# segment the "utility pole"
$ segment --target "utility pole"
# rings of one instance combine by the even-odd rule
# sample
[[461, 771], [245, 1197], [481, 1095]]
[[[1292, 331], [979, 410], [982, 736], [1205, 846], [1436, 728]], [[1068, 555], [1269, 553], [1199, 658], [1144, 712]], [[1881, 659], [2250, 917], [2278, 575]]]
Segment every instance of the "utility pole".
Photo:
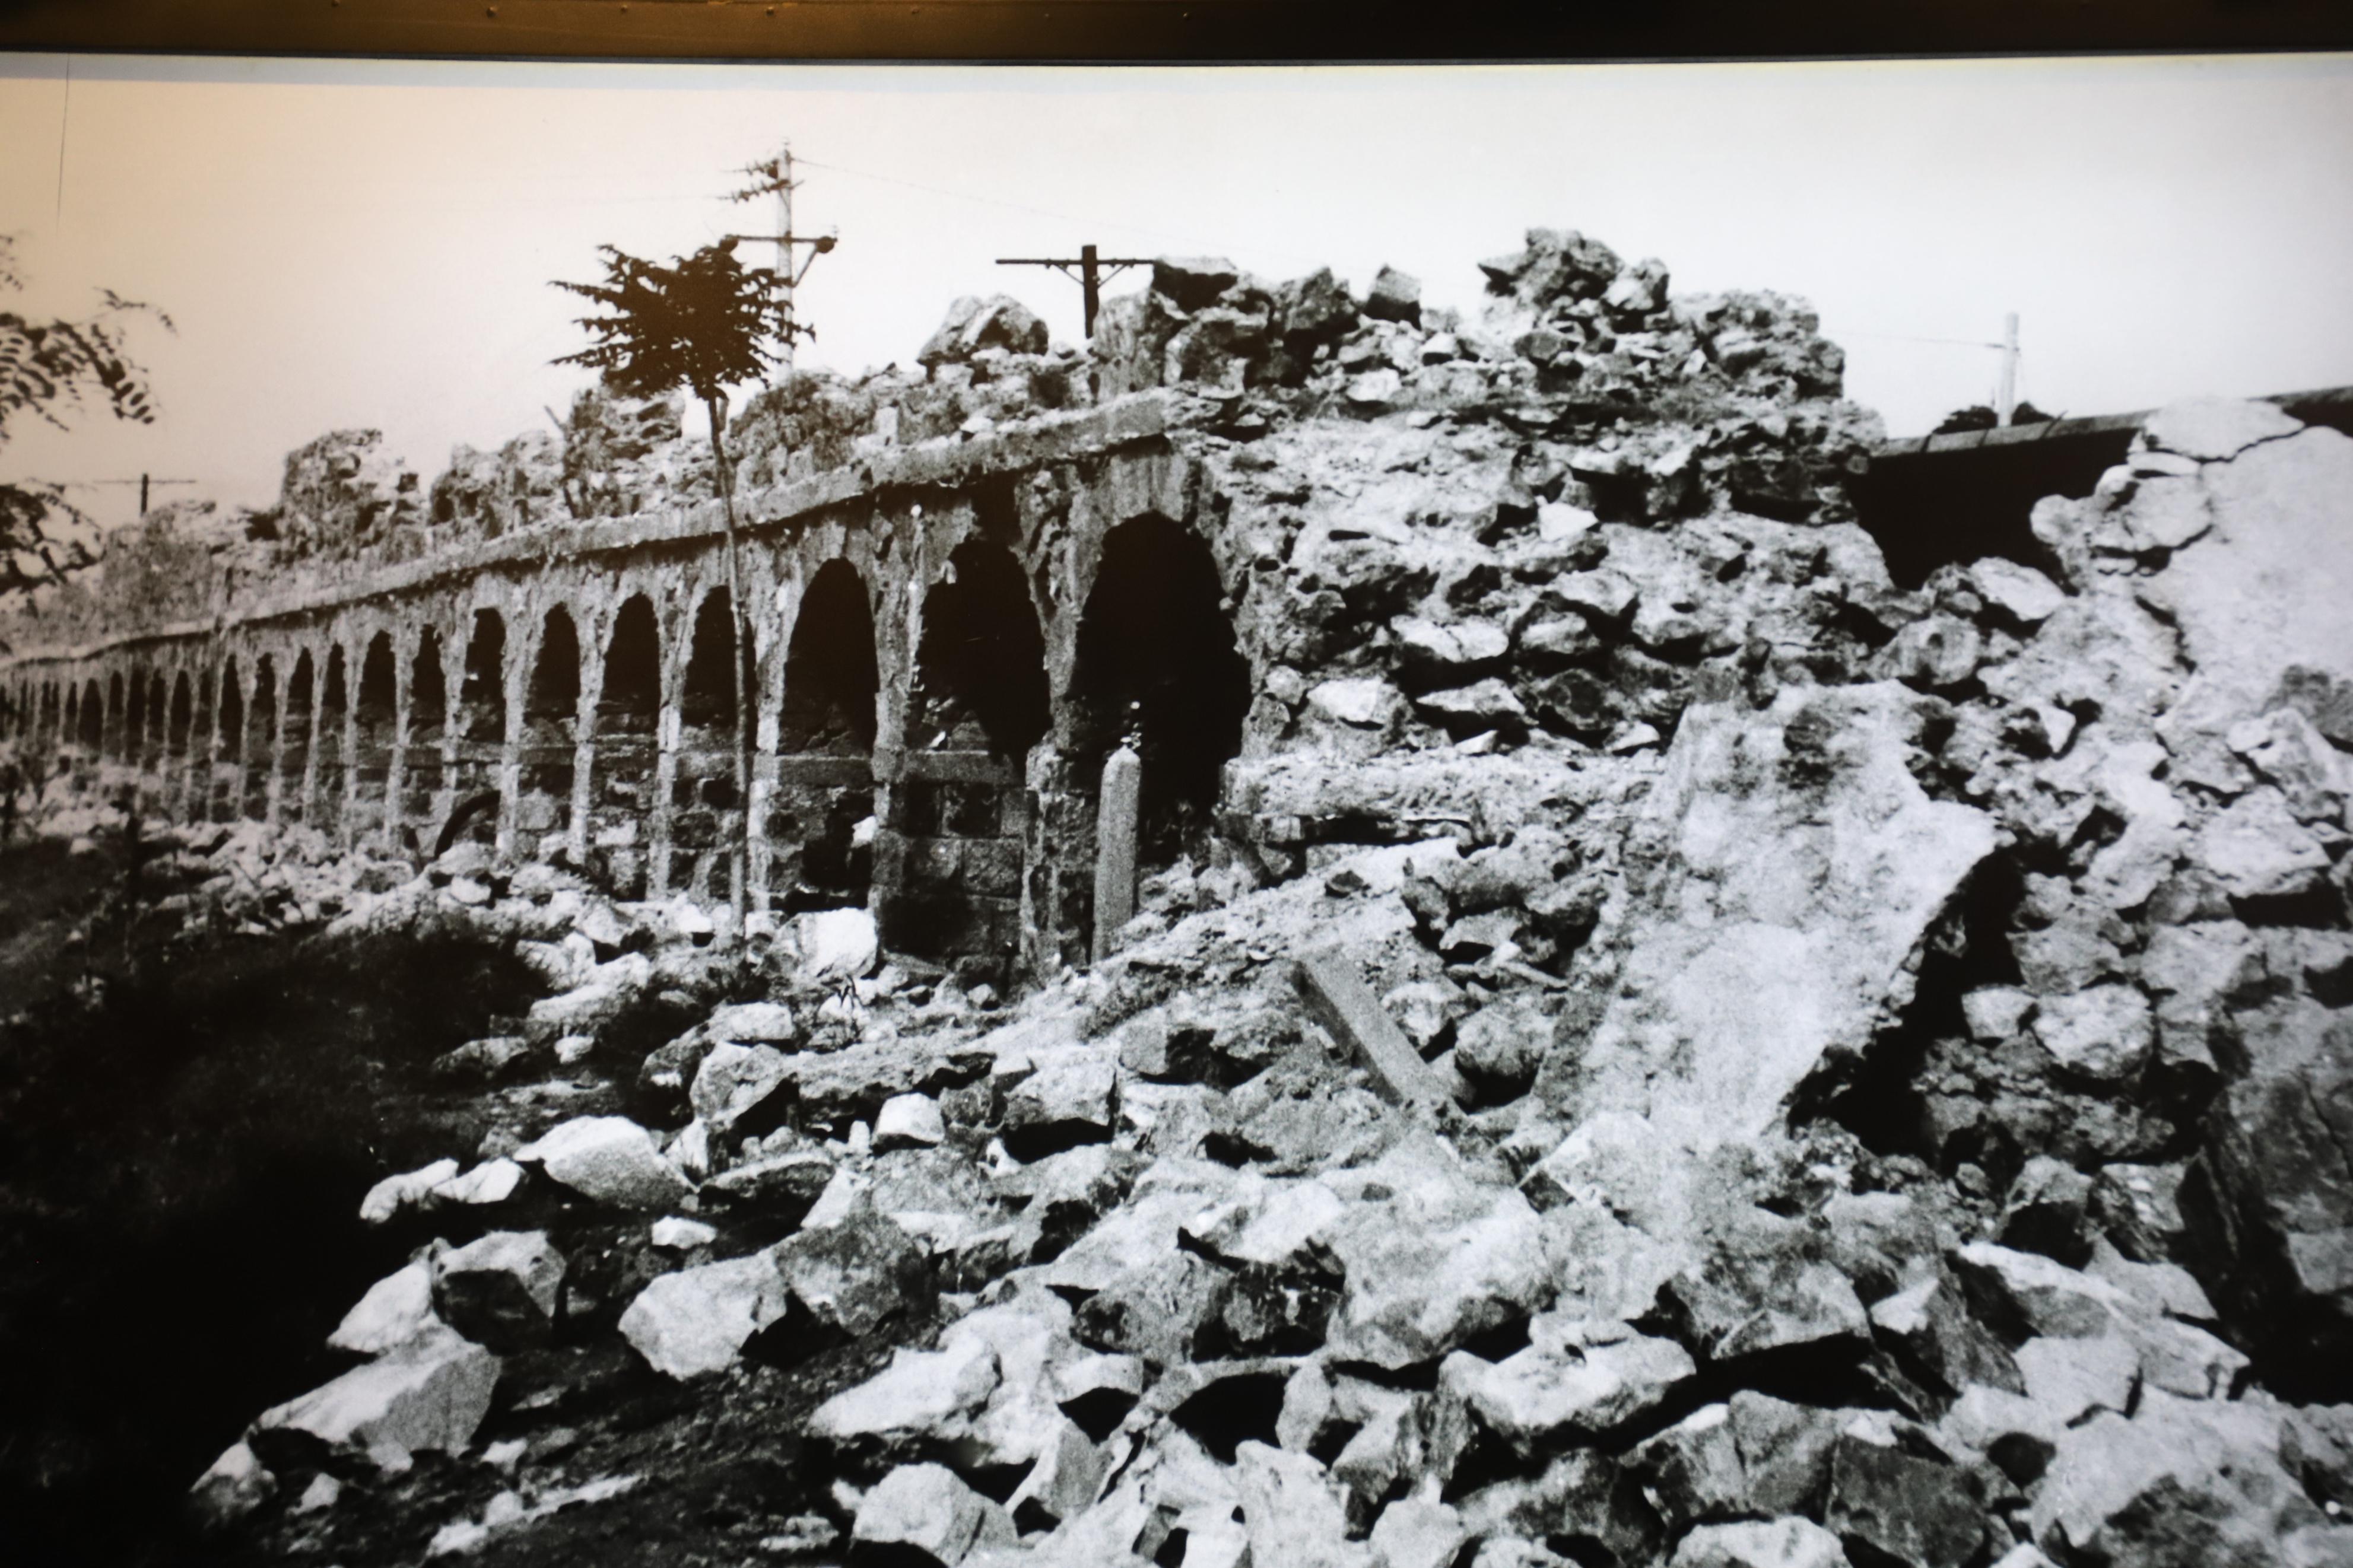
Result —
[[[778, 157], [748, 166], [741, 172], [753, 177], [753, 184], [731, 195], [731, 201], [745, 202], [768, 194], [777, 196], [780, 226], [774, 235], [731, 235], [725, 237], [741, 242], [775, 243], [779, 257], [776, 270], [788, 323], [797, 321], [793, 305], [796, 289], [817, 256], [829, 252], [838, 244], [838, 235], [799, 237], [793, 229], [793, 193], [798, 183], [793, 175], [793, 157], [788, 139], [784, 142]], [[788, 374], [794, 366], [796, 332], [789, 324], [783, 337], [779, 363]], [[809, 255], [797, 262], [795, 247], [808, 246]]]
[[2019, 315], [2014, 311], [2007, 314], [2005, 320], [2005, 340], [1998, 345], [2003, 355], [1996, 413], [1998, 426], [2006, 427], [2011, 426], [2017, 403], [2017, 383], [2020, 356], [2019, 337]]
[[142, 519], [150, 510], [151, 486], [197, 484], [196, 479], [171, 478], [156, 479], [143, 472], [135, 479], [129, 479], [70, 481], [73, 488], [93, 488], [136, 484], [139, 488], [139, 514]]
[[1092, 340], [1099, 310], [1102, 281], [1127, 268], [1152, 265], [1152, 258], [1100, 258], [1096, 245], [1085, 244], [1077, 258], [997, 258], [997, 265], [1029, 265], [1052, 268], [1079, 281], [1082, 289], [1085, 335]]

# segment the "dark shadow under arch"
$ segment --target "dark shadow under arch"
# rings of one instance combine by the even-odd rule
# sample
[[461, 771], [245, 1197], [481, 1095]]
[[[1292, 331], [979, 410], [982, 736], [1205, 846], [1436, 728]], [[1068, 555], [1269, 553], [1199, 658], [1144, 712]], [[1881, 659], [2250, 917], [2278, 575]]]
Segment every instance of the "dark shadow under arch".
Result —
[[649, 886], [649, 830], [653, 817], [661, 693], [659, 626], [651, 601], [637, 594], [621, 605], [606, 647], [594, 738], [594, 767], [591, 784], [588, 858], [589, 873], [621, 897], [641, 897]]
[[837, 558], [821, 566], [804, 595], [784, 660], [777, 749], [781, 754], [871, 755], [877, 736], [879, 677], [873, 622], [865, 585], [849, 562]]
[[871, 756], [877, 738], [879, 678], [872, 615], [865, 585], [851, 563], [838, 558], [822, 564], [803, 594], [783, 663], [776, 783], [765, 829], [774, 855], [770, 877], [772, 902], [788, 911], [867, 902], [872, 879], [872, 847], [859, 843], [859, 826], [876, 810]]
[[1156, 515], [1119, 523], [1105, 537], [1101, 564], [1082, 614], [1067, 710], [1075, 781], [1085, 790], [1096, 788], [1103, 761], [1124, 738], [1134, 738], [1141, 763], [1141, 851], [1145, 866], [1165, 866], [1198, 844], [1210, 825], [1224, 764], [1237, 754], [1251, 696], [1250, 673], [1223, 608], [1221, 584], [1206, 543], [1180, 525]]
[[354, 742], [349, 765], [352, 769], [351, 827], [358, 835], [369, 835], [385, 824], [389, 806], [387, 797], [397, 718], [397, 661], [390, 634], [378, 631], [365, 646], [353, 702]]
[[126, 692], [124, 679], [120, 671], [111, 675], [108, 683], [102, 745], [108, 755], [119, 759], [126, 755]]
[[572, 821], [582, 663], [581, 647], [575, 622], [565, 605], [550, 605], [542, 617], [537, 645], [525, 687], [518, 749], [519, 778], [516, 828], [533, 847], [550, 835], [567, 832]]
[[313, 658], [308, 647], [299, 650], [286, 686], [284, 721], [280, 748], [280, 817], [288, 823], [306, 823], [312, 815], [309, 794], [312, 731], [316, 719], [317, 674]]
[[1018, 964], [1021, 942], [1020, 911], [1030, 816], [1025, 770], [1029, 752], [1048, 730], [1049, 704], [1043, 639], [1026, 577], [1005, 546], [975, 538], [955, 548], [944, 576], [924, 597], [901, 773], [889, 794], [878, 841], [876, 907], [886, 942], [899, 950], [953, 964], [966, 980], [1007, 981]]
[[105, 716], [102, 693], [95, 677], [90, 679], [80, 693], [76, 716], [76, 734], [79, 744], [95, 759], [102, 746]]
[[403, 836], [429, 821], [444, 784], [446, 763], [444, 752], [448, 719], [448, 693], [444, 661], [443, 640], [438, 628], [428, 625], [422, 630], [411, 668], [406, 746], [404, 751], [401, 826]]
[[1011, 552], [1003, 546], [973, 538], [951, 552], [947, 574], [924, 598], [910, 713], [910, 744], [925, 749], [985, 748], [1018, 762], [1045, 734], [1050, 718], [1043, 639], [1025, 577]]
[[278, 700], [275, 662], [271, 656], [264, 654], [258, 660], [251, 715], [252, 740], [246, 763], [242, 800], [242, 815], [258, 821], [266, 816], [269, 780], [278, 757]]
[[329, 646], [320, 683], [316, 755], [311, 818], [322, 831], [334, 832], [344, 821], [347, 755], [346, 725], [350, 710], [345, 651], [340, 642]]

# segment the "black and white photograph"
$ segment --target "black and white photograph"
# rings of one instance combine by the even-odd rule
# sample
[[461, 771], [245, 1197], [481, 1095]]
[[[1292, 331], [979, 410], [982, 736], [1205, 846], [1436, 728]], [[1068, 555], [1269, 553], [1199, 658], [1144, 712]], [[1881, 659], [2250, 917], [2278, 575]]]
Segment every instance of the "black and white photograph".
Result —
[[2353, 1561], [2353, 53], [1287, 66], [674, 62], [57, 52], [0, 51], [0, 1561], [30, 1568], [2321, 1568]]

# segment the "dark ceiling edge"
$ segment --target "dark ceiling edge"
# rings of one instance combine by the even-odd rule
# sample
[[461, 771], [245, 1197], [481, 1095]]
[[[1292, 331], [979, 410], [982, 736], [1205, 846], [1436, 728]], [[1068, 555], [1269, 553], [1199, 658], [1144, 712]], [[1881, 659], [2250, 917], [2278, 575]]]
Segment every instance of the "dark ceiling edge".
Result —
[[1334, 0], [0, 0], [0, 48], [83, 53], [373, 57], [438, 59], [1162, 64], [1672, 62], [2096, 54], [2295, 52], [2353, 47], [2353, 9], [2331, 0], [1978, 0], [1889, 5], [1883, 0], [1669, 0], [1649, 7], [1590, 3], [1556, 5], [1534, 17], [1501, 5], [1343, 4]]

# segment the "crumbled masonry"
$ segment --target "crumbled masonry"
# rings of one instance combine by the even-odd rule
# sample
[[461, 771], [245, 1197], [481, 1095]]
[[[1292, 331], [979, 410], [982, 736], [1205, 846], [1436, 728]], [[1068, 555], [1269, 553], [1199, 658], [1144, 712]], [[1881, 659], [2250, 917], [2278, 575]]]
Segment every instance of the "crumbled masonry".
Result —
[[[565, 426], [419, 479], [347, 431], [294, 453], [278, 507], [238, 518], [183, 505], [113, 544], [100, 577], [5, 629], [13, 754], [44, 762], [43, 832], [110, 832], [117, 791], [144, 794], [155, 895], [188, 926], [342, 944], [451, 931], [512, 947], [543, 985], [527, 1016], [436, 1064], [485, 1108], [482, 1144], [381, 1180], [353, 1217], [421, 1242], [335, 1331], [353, 1370], [257, 1420], [193, 1489], [190, 1505], [256, 1559], [358, 1564], [523, 1552], [579, 1520], [689, 1518], [709, 1562], [1278, 1568], [2303, 1566], [2353, 1559], [2353, 440], [2260, 405], [2192, 401], [2158, 412], [2094, 492], [2038, 506], [2033, 561], [1983, 558], [1899, 590], [1845, 497], [1877, 433], [1802, 304], [1770, 293], [1689, 298], [1583, 235], [1535, 229], [1460, 320], [1389, 270], [1360, 299], [1327, 273], [1274, 285], [1211, 258], [1165, 260], [1072, 351], [1010, 299], [958, 300], [912, 370], [787, 379], [735, 419], [760, 731], [751, 799], [727, 783], [730, 667], [706, 634], [719, 575], [711, 469], [670, 408], [583, 395]], [[1104, 760], [1125, 743], [1142, 759], [1136, 915], [1095, 931], [1095, 804]], [[614, 1059], [650, 998], [701, 1021]], [[750, 920], [730, 929], [731, 844], [751, 812]], [[714, 1503], [709, 1476], [756, 1461], [773, 1479]]]

